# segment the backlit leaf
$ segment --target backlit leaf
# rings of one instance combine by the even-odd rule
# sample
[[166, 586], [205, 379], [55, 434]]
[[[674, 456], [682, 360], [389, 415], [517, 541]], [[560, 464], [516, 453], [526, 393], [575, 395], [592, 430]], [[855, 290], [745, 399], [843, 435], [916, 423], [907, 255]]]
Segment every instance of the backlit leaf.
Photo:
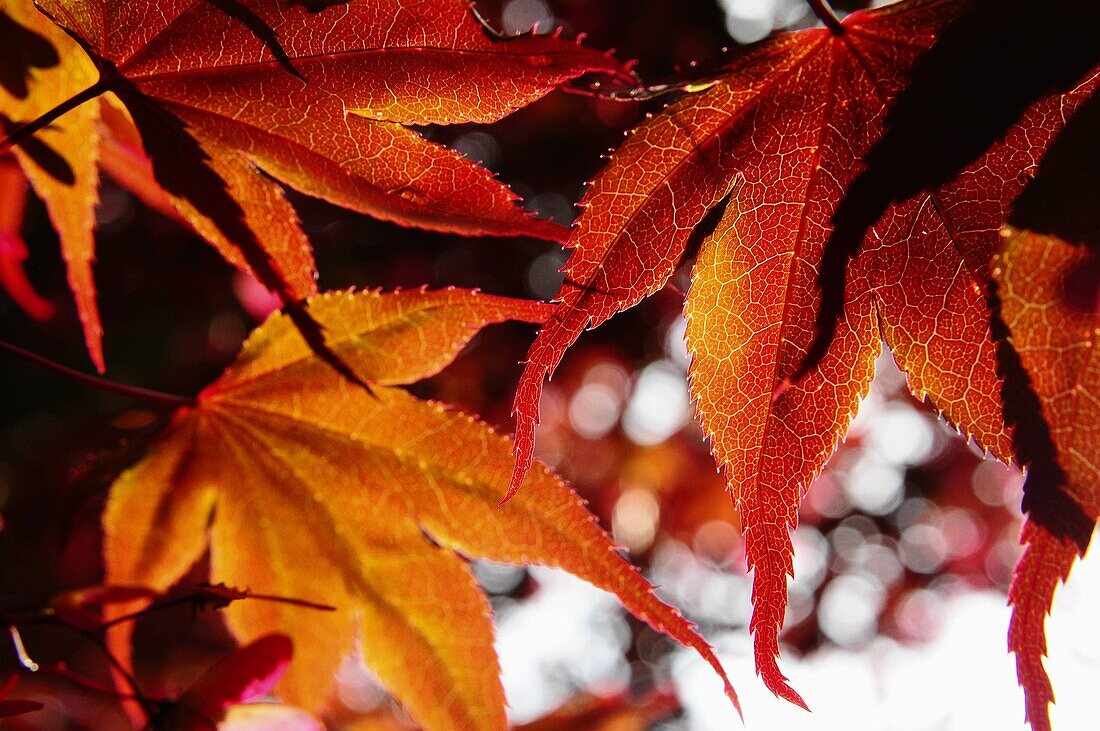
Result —
[[[103, 370], [101, 334], [90, 270], [101, 109], [112, 135], [102, 143], [103, 166], [155, 208], [172, 207], [231, 263], [251, 272], [287, 302], [297, 302], [316, 292], [312, 252], [295, 213], [274, 178], [302, 192], [394, 223], [468, 235], [530, 235], [560, 241], [564, 229], [525, 214], [514, 194], [487, 171], [456, 152], [429, 141], [404, 125], [494, 121], [542, 96], [562, 82], [588, 72], [621, 73], [621, 67], [607, 56], [556, 37], [524, 37], [501, 43], [488, 38], [463, 0], [352, 0], [316, 12], [277, 0], [42, 0], [38, 6], [81, 41], [92, 57], [24, 0], [2, 0], [0, 10], [18, 26], [38, 33], [57, 53], [54, 67], [22, 69], [14, 55], [1, 61], [5, 75], [29, 75], [26, 99], [0, 97], [0, 110], [12, 124], [28, 122], [95, 84], [107, 103], [85, 102], [15, 149], [58, 228], [93, 362]], [[27, 162], [35, 145], [48, 151]], [[53, 161], [51, 176], [42, 171], [42, 160]]]
[[105, 514], [107, 581], [166, 589], [209, 548], [212, 581], [334, 605], [338, 611], [320, 613], [277, 602], [236, 602], [226, 610], [229, 625], [242, 642], [276, 630], [293, 638], [296, 658], [278, 689], [284, 700], [313, 710], [324, 706], [337, 670], [358, 637], [358, 654], [419, 723], [429, 729], [504, 729], [504, 702], [493, 645], [488, 603], [473, 579], [465, 557], [561, 567], [616, 595], [629, 611], [686, 646], [695, 648], [722, 674], [714, 654], [684, 618], [657, 599], [637, 570], [621, 558], [574, 493], [541, 465], [528, 475], [522, 497], [499, 509], [511, 469], [510, 442], [471, 416], [416, 398], [400, 387], [438, 372], [487, 324], [513, 318], [540, 323], [551, 310], [549, 306], [457, 290], [325, 294], [310, 301], [310, 312], [327, 330], [332, 348], [372, 389], [353, 387], [315, 357], [285, 315], [277, 314], [250, 336], [237, 361], [188, 408], [180, 411], [158, 447], [114, 484]]
[[127, 604], [142, 599], [152, 599], [156, 594], [145, 587], [127, 586], [95, 585], [61, 593], [53, 597], [50, 602], [50, 608], [54, 616], [64, 623], [89, 631], [98, 631], [102, 624], [100, 609], [115, 604]]
[[215, 664], [180, 696], [177, 703], [210, 718], [218, 718], [232, 705], [247, 703], [261, 699], [268, 694], [289, 665], [293, 654], [293, 645], [287, 636], [275, 634], [263, 636], [238, 649]]
[[266, 729], [273, 731], [318, 731], [323, 728], [320, 722], [301, 709], [273, 703], [255, 703], [268, 695], [291, 661], [294, 646], [285, 635], [269, 634], [233, 651], [210, 667], [175, 700], [167, 704], [151, 721], [151, 727], [160, 731], [240, 731]]
[[14, 158], [0, 158], [0, 287], [29, 316], [37, 320], [48, 320], [54, 313], [53, 304], [36, 292], [26, 276], [24, 265], [28, 252], [21, 235], [21, 231], [28, 191], [26, 179]]
[[[1057, 586], [1067, 578], [1074, 560], [1084, 552], [1100, 512], [1098, 484], [1100, 457], [1100, 364], [1097, 353], [1100, 318], [1093, 310], [1077, 310], [1064, 299], [1064, 283], [1073, 270], [1088, 259], [1088, 249], [1046, 236], [1006, 228], [1006, 244], [994, 271], [1008, 341], [1026, 372], [1048, 430], [1053, 454], [1029, 459], [1025, 494], [1032, 490], [1065, 494], [1071, 502], [1061, 505], [1051, 496], [1041, 503], [1026, 504], [1028, 516], [1021, 540], [1025, 550], [1016, 568], [1010, 592], [1013, 614], [1009, 636], [1010, 649], [1016, 654], [1018, 675], [1027, 696], [1027, 718], [1036, 731], [1049, 729], [1048, 706], [1055, 699], [1042, 662], [1046, 653], [1045, 622]], [[1084, 524], [1078, 531], [1071, 526], [1083, 519]]]
[[312, 715], [303, 710], [286, 705], [271, 703], [255, 703], [244, 705], [235, 705], [226, 712], [225, 717], [218, 725], [218, 731], [323, 731], [325, 726]]
[[[873, 377], [874, 363], [885, 340], [913, 390], [983, 448], [1008, 461], [1014, 446], [1002, 414], [1001, 387], [987, 304], [990, 258], [1000, 245], [997, 231], [1052, 138], [1100, 80], [1090, 44], [1079, 58], [1067, 53], [1063, 66], [993, 84], [995, 64], [1026, 70], [1026, 55], [989, 59], [973, 50], [1017, 42], [1016, 23], [1026, 23], [1019, 3], [983, 5], [947, 0], [916, 0], [847, 16], [839, 33], [822, 28], [780, 35], [731, 63], [707, 89], [676, 102], [634, 131], [593, 183], [573, 236], [558, 308], [533, 344], [515, 401], [517, 462], [510, 491], [516, 491], [532, 456], [542, 382], [585, 328], [594, 327], [663, 287], [683, 256], [690, 233], [707, 212], [727, 200], [721, 220], [698, 254], [686, 307], [691, 389], [704, 430], [740, 513], [753, 585], [756, 662], [763, 681], [776, 693], [802, 706], [776, 662], [792, 564], [791, 537], [802, 496], [841, 440]], [[974, 76], [973, 88], [951, 86], [945, 66]], [[991, 104], [1003, 95], [1002, 107], [986, 109], [965, 94]], [[1095, 6], [1075, 4], [1079, 13], [1095, 13]], [[924, 102], [944, 104], [936, 116]], [[997, 91], [981, 97], [982, 83]], [[957, 57], [981, 67], [970, 71]]]
[[[96, 104], [86, 104], [68, 113], [22, 145], [12, 150], [35, 191], [44, 200], [51, 220], [59, 236], [70, 287], [73, 291], [91, 358], [98, 369], [103, 370], [102, 329], [92, 275], [94, 215], [98, 184], [97, 164], [99, 131]], [[91, 61], [67, 34], [37, 11], [29, 0], [3, 0], [0, 4], [0, 17], [21, 28], [21, 33], [53, 49], [52, 62], [26, 68], [25, 95], [21, 97], [0, 84], [0, 119], [5, 134], [11, 132], [15, 124], [36, 118], [96, 82], [99, 74]], [[19, 55], [5, 53], [0, 62], [9, 72]]]
[[588, 731], [646, 731], [653, 728], [654, 724], [679, 710], [679, 703], [675, 697], [664, 693], [654, 691], [644, 697], [615, 696], [604, 698], [582, 697], [571, 701], [560, 709], [538, 720], [517, 727], [515, 731], [572, 731], [579, 728]]

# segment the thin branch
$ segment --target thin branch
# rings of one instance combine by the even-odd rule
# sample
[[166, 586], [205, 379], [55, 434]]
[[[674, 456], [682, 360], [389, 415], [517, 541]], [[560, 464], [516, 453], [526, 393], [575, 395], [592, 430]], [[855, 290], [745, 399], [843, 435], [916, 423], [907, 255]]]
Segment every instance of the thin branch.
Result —
[[154, 604], [137, 611], [122, 615], [102, 623], [100, 629], [104, 631], [120, 624], [138, 620], [161, 610], [184, 605], [193, 604], [196, 600], [193, 594], [182, 597]]
[[68, 681], [86, 690], [102, 695], [120, 700], [141, 701], [136, 694], [120, 692], [114, 688], [106, 685], [75, 672], [62, 663], [58, 663], [50, 666], [39, 666], [38, 672], [60, 678]]
[[120, 624], [138, 620], [161, 610], [189, 604], [201, 609], [208, 607], [219, 609], [235, 601], [246, 600], [253, 600], [273, 602], [322, 611], [336, 611], [333, 606], [290, 597], [241, 591], [239, 596], [221, 596], [208, 590], [219, 587], [210, 587], [205, 590], [202, 588], [190, 594], [150, 605], [142, 609], [123, 615], [102, 623], [101, 630], [106, 630]]
[[255, 593], [249, 593], [244, 597], [241, 598], [278, 603], [321, 611], [336, 611], [336, 607], [331, 605], [300, 599], [275, 595]]
[[24, 141], [66, 113], [87, 102], [99, 96], [110, 89], [110, 85], [105, 77], [101, 76], [100, 80], [29, 122], [15, 126], [7, 132], [7, 137], [0, 141], [0, 155], [7, 153], [10, 149]]
[[[131, 699], [138, 703], [144, 713], [151, 718], [157, 709], [157, 703], [143, 694], [135, 678], [110, 650], [103, 639], [94, 633], [64, 622], [59, 622], [55, 625], [77, 633], [96, 646], [106, 658], [111, 666], [126, 682], [130, 686], [131, 694], [108, 692], [119, 699]], [[60, 675], [94, 690], [105, 692], [104, 688], [94, 686], [92, 682], [73, 673], [63, 666], [41, 666], [31, 658], [24, 645], [21, 634], [17, 626], [13, 624], [8, 627], [14, 650], [21, 666], [32, 673], [44, 672], [53, 675]]]
[[0, 339], [0, 350], [8, 353], [71, 380], [102, 391], [145, 401], [156, 405], [173, 407], [192, 406], [195, 402], [194, 398], [136, 387], [130, 386], [72, 369]]
[[845, 28], [841, 21], [835, 13], [827, 0], [806, 0], [808, 4], [814, 13], [834, 35], [843, 35], [845, 32]]
[[120, 660], [112, 653], [104, 640], [96, 634], [74, 626], [62, 623], [58, 626], [66, 627], [78, 633], [96, 646], [106, 658], [111, 666], [129, 685], [135, 700], [150, 719], [156, 712], [157, 708], [156, 703], [142, 692], [135, 678]]

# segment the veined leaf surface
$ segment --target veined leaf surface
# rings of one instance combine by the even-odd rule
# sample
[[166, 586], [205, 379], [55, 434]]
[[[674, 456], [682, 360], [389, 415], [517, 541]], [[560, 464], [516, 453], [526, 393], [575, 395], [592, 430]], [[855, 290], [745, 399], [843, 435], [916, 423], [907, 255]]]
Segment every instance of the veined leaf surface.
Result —
[[466, 557], [561, 567], [616, 595], [629, 611], [684, 645], [695, 648], [722, 674], [718, 661], [704, 641], [675, 610], [656, 599], [649, 584], [624, 560], [573, 492], [541, 465], [530, 473], [522, 499], [499, 509], [511, 469], [510, 442], [471, 416], [414, 397], [399, 387], [431, 375], [447, 365], [482, 326], [507, 319], [543, 321], [550, 306], [457, 290], [325, 294], [311, 300], [310, 312], [328, 330], [333, 348], [372, 389], [372, 393], [348, 383], [315, 357], [287, 317], [277, 314], [251, 336], [236, 363], [199, 396], [196, 407], [180, 411], [158, 447], [114, 484], [105, 515], [107, 573], [109, 582], [168, 588], [209, 548], [212, 579], [266, 593], [317, 600], [338, 607], [336, 612], [319, 614], [276, 603], [237, 603], [227, 609], [228, 622], [241, 642], [275, 631], [293, 638], [296, 656], [279, 689], [284, 700], [313, 709], [323, 706], [340, 663], [351, 652], [354, 638], [367, 665], [422, 726], [431, 729], [503, 729], [506, 722], [487, 602], [467, 566]]
[[[74, 295], [92, 360], [99, 369], [103, 369], [102, 330], [92, 272], [94, 257], [94, 208], [98, 200], [98, 176], [97, 167], [99, 130], [97, 104], [86, 104], [71, 111], [61, 120], [41, 131], [24, 145], [13, 148], [12, 152], [36, 192], [44, 201], [52, 223], [58, 234], [67, 269], [69, 285]], [[0, 84], [0, 111], [5, 133], [10, 132], [16, 123], [37, 118], [76, 93], [94, 84], [99, 76], [95, 66], [66, 33], [37, 11], [29, 0], [3, 0], [0, 4], [0, 15], [12, 28], [10, 41], [18, 48], [4, 54], [0, 62], [25, 79], [22, 88], [7, 88]], [[45, 55], [37, 62], [29, 47]]]
[[[622, 67], [605, 55], [557, 37], [525, 37], [500, 43], [489, 38], [463, 0], [354, 0], [311, 12], [300, 4], [269, 0], [43, 0], [37, 5], [78, 39], [91, 55], [22, 0], [3, 0], [0, 8], [19, 25], [41, 35], [57, 52], [56, 66], [30, 70], [29, 97], [17, 104], [0, 96], [0, 110], [14, 123], [26, 123], [99, 82], [98, 91], [121, 101], [125, 109], [113, 128], [135, 124], [156, 180], [178, 212], [230, 262], [251, 272], [291, 304], [317, 292], [312, 252], [294, 212], [274, 178], [302, 192], [395, 223], [466, 235], [528, 235], [560, 241], [565, 233], [559, 226], [532, 218], [517, 205], [517, 197], [486, 170], [404, 126], [494, 121], [542, 96], [562, 82], [588, 72], [620, 73]], [[93, 362], [103, 370], [101, 334], [90, 271], [100, 104], [82, 103], [33, 138], [67, 160], [75, 184], [45, 177], [34, 165], [24, 165], [58, 225]], [[143, 199], [164, 200], [142, 185]], [[118, 155], [105, 155], [105, 162], [118, 169]]]
[[[1069, 244], [1059, 238], [1005, 228], [1005, 251], [997, 258], [994, 274], [1008, 345], [1017, 355], [1041, 410], [1045, 439], [1031, 428], [1029, 442], [1050, 441], [1045, 454], [1036, 449], [1024, 464], [1028, 470], [1025, 505], [1028, 514], [1022, 536], [1023, 554], [1015, 570], [1009, 595], [1013, 610], [1008, 646], [1016, 654], [1018, 677], [1027, 694], [1027, 719], [1036, 730], [1049, 730], [1048, 704], [1055, 698], [1042, 661], [1046, 653], [1045, 624], [1057, 586], [1068, 578], [1072, 564], [1084, 550], [1100, 513], [1100, 469], [1100, 359], [1097, 355], [1100, 320], [1094, 311], [1079, 311], [1064, 299], [1065, 279], [1090, 256], [1086, 247]], [[1068, 497], [1070, 502], [1059, 504], [1059, 495]]]
[[[1072, 68], [1068, 94], [1044, 89], [970, 156], [955, 161], [959, 170], [929, 168], [916, 191], [887, 163], [895, 157], [918, 169], [924, 161], [901, 146], [898, 128], [918, 131], [926, 145], [941, 130], [921, 127], [913, 86], [918, 76], [926, 96], [930, 77], [944, 70], [928, 61], [932, 47], [972, 5], [958, 0], [918, 0], [849, 15], [837, 32], [824, 28], [781, 34], [731, 63], [704, 91], [687, 96], [635, 129], [588, 190], [574, 235], [557, 307], [530, 350], [513, 409], [517, 416], [516, 465], [509, 494], [516, 494], [532, 457], [542, 383], [581, 334], [662, 288], [677, 267], [693, 228], [725, 198], [726, 211], [699, 253], [685, 307], [691, 388], [700, 420], [741, 515], [753, 585], [755, 649], [758, 672], [775, 693], [803, 705], [776, 664], [792, 560], [791, 532], [803, 494], [838, 445], [869, 386], [882, 342], [887, 343], [916, 396], [927, 399], [958, 429], [1006, 462], [1014, 456], [1011, 431], [1003, 418], [1001, 385], [987, 302], [991, 257], [1000, 247], [999, 229], [1045, 150], [1074, 111], [1096, 89], [1100, 71]], [[840, 288], [843, 309], [829, 316], [824, 281]], [[907, 93], [906, 122], [900, 121], [895, 103]]]

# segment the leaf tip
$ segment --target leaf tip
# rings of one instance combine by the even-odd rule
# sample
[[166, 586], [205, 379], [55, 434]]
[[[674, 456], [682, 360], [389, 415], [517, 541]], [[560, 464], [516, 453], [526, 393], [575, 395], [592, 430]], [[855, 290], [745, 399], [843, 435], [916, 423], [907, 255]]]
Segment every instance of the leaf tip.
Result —
[[767, 688], [775, 695], [808, 712], [811, 710], [798, 692], [793, 689], [779, 670], [778, 666], [773, 660], [769, 666], [760, 668], [762, 680]]

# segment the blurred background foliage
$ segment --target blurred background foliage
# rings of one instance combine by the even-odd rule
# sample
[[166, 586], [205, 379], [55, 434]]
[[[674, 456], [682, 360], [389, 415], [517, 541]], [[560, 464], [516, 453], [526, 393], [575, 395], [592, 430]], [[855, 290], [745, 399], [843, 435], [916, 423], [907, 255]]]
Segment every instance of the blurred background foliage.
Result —
[[[749, 587], [736, 517], [692, 415], [684, 378], [682, 295], [689, 285], [687, 264], [664, 291], [582, 339], [545, 392], [538, 455], [567, 478], [652, 581], [717, 643], [745, 700], [749, 728], [829, 728], [838, 702], [844, 729], [963, 728], [976, 717], [988, 728], [1020, 727], [1022, 708], [1003, 641], [1008, 616], [1000, 608], [1018, 550], [1020, 477], [976, 452], [908, 393], [888, 354], [850, 437], [809, 492], [796, 535], [796, 571], [786, 625], [787, 669], [819, 715], [814, 719], [762, 694], [752, 673], [748, 641]], [[477, 575], [493, 599], [505, 684], [514, 719], [534, 729], [720, 728], [735, 722], [717, 687], [667, 641], [623, 614], [610, 598], [558, 572], [477, 563]], [[111, 478], [140, 453], [167, 416], [7, 359], [0, 385], [0, 607], [39, 606], [57, 592], [101, 580], [98, 516]], [[142, 206], [108, 179], [101, 192], [96, 273], [105, 325], [109, 377], [130, 384], [192, 395], [215, 378], [271, 303], [259, 286], [236, 273], [196, 236]], [[655, 83], [712, 69], [737, 48], [784, 27], [806, 27], [812, 18], [802, 0], [481, 0], [477, 6], [494, 25], [510, 32], [558, 27], [637, 62], [639, 75]], [[553, 244], [523, 239], [466, 239], [394, 227], [292, 193], [316, 252], [322, 288], [477, 287], [496, 294], [549, 299], [556, 291], [565, 254]], [[496, 125], [423, 129], [423, 133], [483, 163], [514, 188], [536, 214], [569, 224], [586, 181], [629, 128], [664, 102], [620, 103], [560, 91]], [[5, 339], [67, 364], [90, 369], [50, 223], [40, 202], [30, 202], [24, 227], [30, 280], [58, 309], [51, 321], [33, 322], [6, 298], [0, 298], [0, 331]], [[479, 414], [503, 431], [511, 431], [511, 396], [533, 328], [508, 324], [481, 334], [453, 366], [413, 390]], [[232, 645], [217, 616], [180, 607], [141, 621], [136, 637], [138, 669], [150, 692], [172, 694]], [[113, 702], [54, 679], [22, 679], [17, 696], [48, 698], [46, 711], [12, 722], [12, 728], [113, 728], [126, 723]], [[354, 660], [348, 661], [330, 722], [334, 728], [402, 729], [404, 718]], [[23, 637], [37, 661], [63, 661], [90, 677], [107, 677], [97, 649], [54, 628], [31, 629]], [[940, 696], [960, 671], [963, 685], [983, 682], [993, 689], [973, 702], [987, 706], [978, 717]], [[973, 631], [956, 628], [960, 607], [975, 611]], [[980, 666], [967, 652], [994, 638]], [[3, 673], [16, 669], [13, 652], [0, 653]], [[951, 630], [953, 655], [934, 652]], [[1078, 659], [1096, 671], [1096, 650]], [[201, 565], [187, 581], [203, 580]]]

